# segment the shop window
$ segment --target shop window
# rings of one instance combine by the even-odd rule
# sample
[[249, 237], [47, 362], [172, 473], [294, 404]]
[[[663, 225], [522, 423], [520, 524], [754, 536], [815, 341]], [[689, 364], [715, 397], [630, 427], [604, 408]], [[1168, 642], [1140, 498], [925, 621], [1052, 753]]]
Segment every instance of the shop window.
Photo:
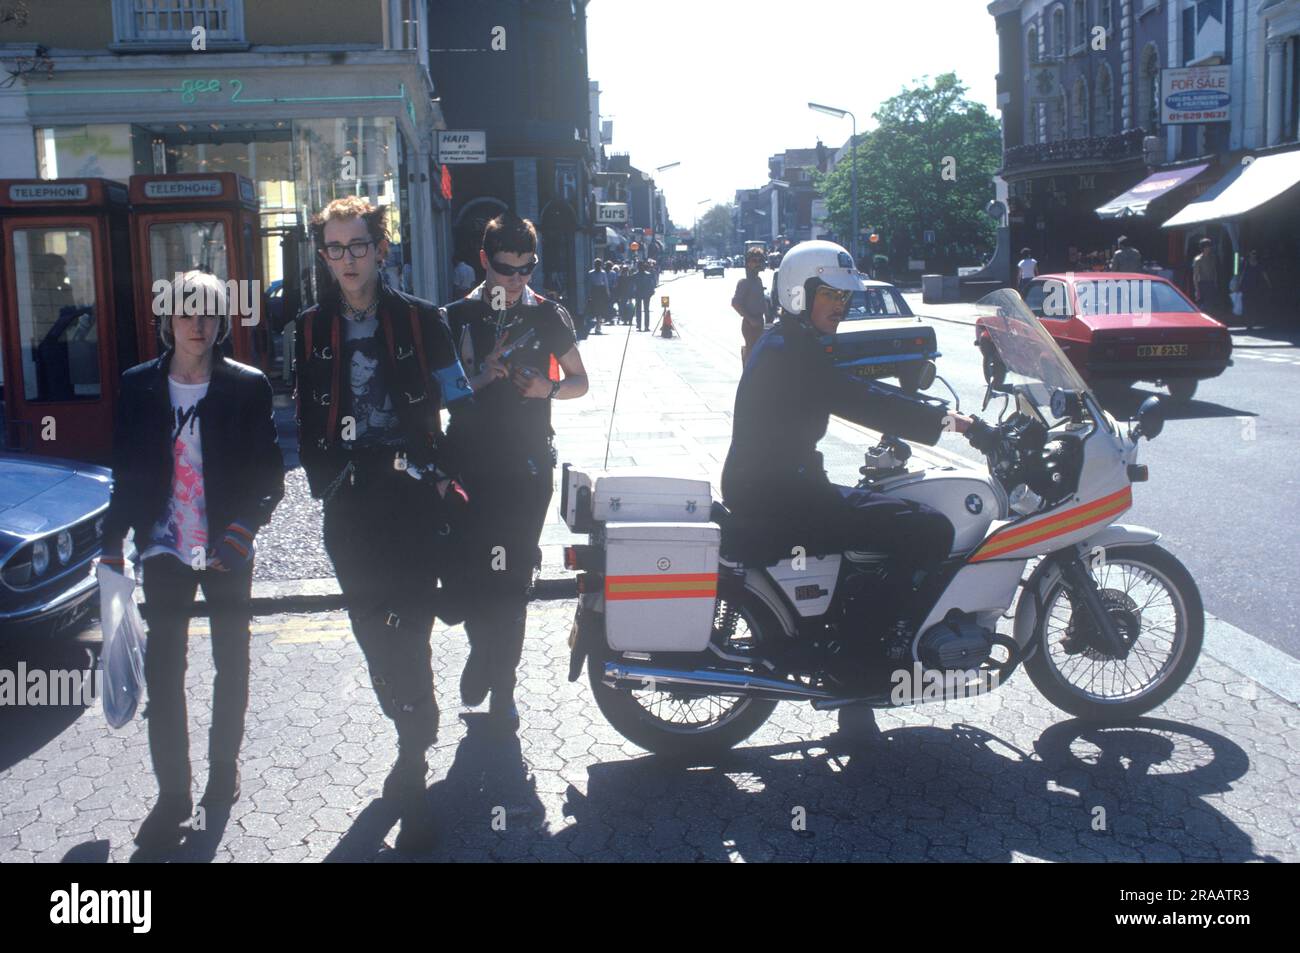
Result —
[[1072, 51], [1079, 51], [1086, 48], [1088, 36], [1088, 24], [1087, 5], [1085, 0], [1072, 0]]
[[158, 45], [190, 47], [196, 26], [205, 28], [207, 45], [244, 45], [243, 0], [112, 0], [115, 42], [119, 46], [149, 47]]
[[1075, 82], [1070, 109], [1071, 113], [1071, 123], [1070, 136], [1077, 139], [1086, 138], [1089, 134], [1089, 126], [1090, 126], [1087, 82], [1081, 77]]
[[100, 359], [94, 273], [93, 238], [86, 228], [24, 228], [15, 230], [13, 240], [23, 392], [27, 401], [70, 401], [92, 399], [101, 395]]
[[1285, 95], [1284, 102], [1283, 141], [1300, 139], [1300, 36], [1292, 36], [1286, 40], [1283, 48], [1285, 69], [1284, 83]]
[[1094, 107], [1094, 134], [1098, 136], [1108, 136], [1114, 133], [1113, 115], [1114, 111], [1112, 76], [1109, 65], [1103, 65], [1098, 74]]

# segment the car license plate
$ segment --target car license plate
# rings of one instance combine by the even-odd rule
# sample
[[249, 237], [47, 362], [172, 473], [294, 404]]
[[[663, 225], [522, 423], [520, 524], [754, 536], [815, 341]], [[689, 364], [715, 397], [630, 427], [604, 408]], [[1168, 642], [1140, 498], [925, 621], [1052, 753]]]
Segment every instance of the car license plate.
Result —
[[1174, 345], [1138, 345], [1137, 352], [1137, 357], [1185, 357], [1188, 353], [1188, 345], [1184, 344]]
[[897, 364], [881, 364], [861, 366], [853, 369], [853, 373], [859, 377], [874, 379], [884, 377], [895, 376], [897, 372]]

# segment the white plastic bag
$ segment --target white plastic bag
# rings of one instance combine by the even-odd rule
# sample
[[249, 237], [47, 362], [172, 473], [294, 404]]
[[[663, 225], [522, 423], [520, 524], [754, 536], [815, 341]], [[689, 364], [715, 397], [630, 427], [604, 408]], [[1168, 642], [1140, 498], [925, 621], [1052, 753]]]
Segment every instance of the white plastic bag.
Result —
[[135, 586], [134, 568], [128, 561], [122, 574], [99, 564], [96, 569], [100, 592], [100, 616], [103, 639], [101, 655], [103, 708], [106, 720], [113, 728], [121, 728], [130, 721], [144, 692], [144, 661], [147, 644], [144, 622], [132, 594]]
[[1243, 317], [1243, 293], [1239, 291], [1230, 292], [1230, 297], [1232, 308], [1232, 312], [1235, 317]]

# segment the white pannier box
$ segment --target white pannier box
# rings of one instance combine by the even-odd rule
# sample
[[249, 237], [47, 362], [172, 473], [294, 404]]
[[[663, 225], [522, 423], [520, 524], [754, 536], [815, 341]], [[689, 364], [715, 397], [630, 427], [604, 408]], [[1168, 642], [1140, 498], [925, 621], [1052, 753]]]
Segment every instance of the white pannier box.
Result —
[[598, 522], [659, 522], [704, 523], [709, 521], [712, 501], [710, 484], [707, 480], [634, 474], [605, 474], [597, 477], [592, 493], [593, 517]]
[[616, 523], [606, 525], [605, 604], [607, 643], [616, 651], [661, 652], [700, 652], [707, 648], [713, 628], [717, 588], [720, 529], [715, 523]]

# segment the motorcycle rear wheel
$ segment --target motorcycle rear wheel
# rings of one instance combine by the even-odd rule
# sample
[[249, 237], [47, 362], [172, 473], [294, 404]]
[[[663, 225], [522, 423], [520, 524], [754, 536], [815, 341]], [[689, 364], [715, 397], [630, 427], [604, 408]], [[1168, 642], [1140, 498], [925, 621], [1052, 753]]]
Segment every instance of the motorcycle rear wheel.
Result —
[[[618, 658], [620, 654], [611, 650], [588, 659], [588, 674], [592, 693], [602, 714], [619, 733], [633, 743], [659, 756], [707, 764], [724, 755], [726, 751], [745, 740], [771, 716], [777, 702], [754, 698], [729, 698], [715, 695], [693, 696], [649, 689], [612, 689], [602, 682], [604, 663]], [[715, 627], [712, 639], [724, 651], [733, 651], [745, 645], [760, 647], [769, 633], [775, 633], [776, 619], [748, 592], [738, 605], [739, 615], [734, 634], [729, 640]], [[710, 664], [722, 664], [722, 660], [709, 652]]]
[[1156, 544], [1107, 546], [1102, 567], [1091, 571], [1113, 616], [1133, 647], [1123, 660], [1095, 647], [1095, 626], [1083, 605], [1073, 606], [1062, 581], [1055, 582], [1043, 598], [1044, 612], [1034, 636], [1037, 649], [1023, 664], [1034, 686], [1055, 706], [1082, 719], [1103, 724], [1130, 721], [1166, 702], [1188, 678], [1201, 652], [1204, 630], [1204, 613], [1200, 593], [1191, 575], [1178, 559]]

